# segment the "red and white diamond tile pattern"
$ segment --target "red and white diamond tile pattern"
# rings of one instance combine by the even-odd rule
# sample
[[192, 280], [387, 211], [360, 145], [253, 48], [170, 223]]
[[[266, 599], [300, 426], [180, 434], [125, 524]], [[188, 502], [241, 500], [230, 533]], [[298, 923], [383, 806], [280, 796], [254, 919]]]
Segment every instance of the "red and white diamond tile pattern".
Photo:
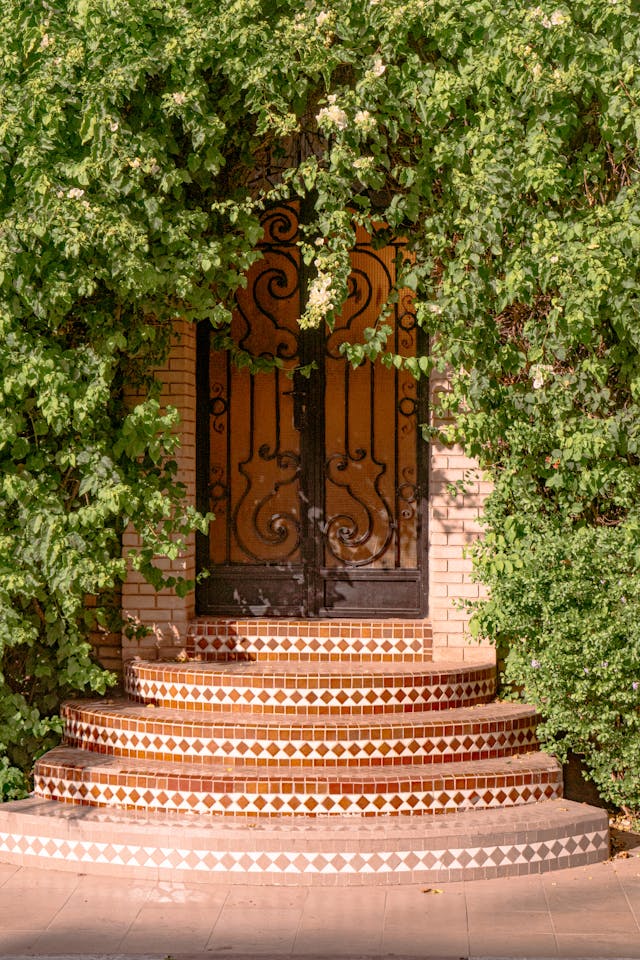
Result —
[[437, 713], [435, 719], [430, 713], [410, 714], [408, 718], [382, 717], [336, 721], [287, 718], [279, 723], [272, 717], [257, 724], [245, 715], [214, 714], [206, 724], [202, 718], [191, 720], [176, 716], [175, 712], [132, 707], [126, 700], [108, 707], [96, 702], [73, 701], [64, 705], [65, 737], [68, 743], [84, 749], [121, 756], [173, 761], [248, 763], [269, 766], [316, 765], [362, 766], [436, 762], [447, 760], [475, 760], [535, 750], [537, 715], [534, 709], [523, 705], [505, 704], [499, 709], [495, 704]]
[[428, 659], [431, 651], [432, 635], [430, 622], [424, 620], [376, 621], [366, 620], [298, 621], [252, 620], [219, 620], [197, 619], [190, 626], [187, 637], [187, 651], [190, 656], [211, 659], [335, 660], [349, 658], [354, 660], [387, 662], [400, 661], [410, 662]]
[[126, 666], [126, 686], [129, 697], [142, 702], [150, 702], [170, 708], [207, 711], [231, 709], [262, 713], [324, 715], [338, 711], [343, 715], [447, 709], [489, 702], [496, 694], [495, 668], [489, 665], [471, 670], [458, 665], [448, 670], [434, 666], [411, 669], [405, 665], [386, 665], [384, 674], [371, 673], [370, 667], [356, 672], [354, 664], [337, 664], [341, 672], [331, 672], [327, 663], [323, 672], [302, 663], [284, 673], [261, 663], [229, 663], [227, 671], [216, 663], [166, 664], [159, 671], [157, 663], [133, 660]]
[[[581, 811], [556, 806], [562, 795], [562, 769], [553, 758], [537, 752], [535, 711], [522, 705], [495, 702], [494, 665], [433, 664], [430, 660], [430, 626], [423, 621], [197, 621], [189, 632], [186, 662], [132, 662], [125, 673], [128, 700], [72, 701], [64, 707], [65, 743], [39, 759], [34, 770], [35, 802], [67, 810], [94, 808], [105, 816], [175, 817], [185, 825], [200, 817], [206, 824], [200, 849], [193, 837], [186, 847], [137, 844], [135, 836], [98, 848], [71, 831], [65, 848], [52, 831], [40, 856], [99, 857], [112, 864], [147, 863], [146, 857], [177, 872], [185, 868], [268, 878], [355, 878], [436, 876], [440, 870], [471, 878], [485, 869], [510, 872], [552, 868], [564, 857], [575, 864], [601, 858], [606, 829], [600, 814], [587, 830]], [[273, 849], [263, 846], [260, 830], [244, 831], [254, 846], [216, 840], [221, 824], [247, 823], [284, 831]], [[553, 844], [529, 829], [539, 807], [555, 810]], [[426, 825], [391, 843], [388, 824], [404, 821]], [[310, 822], [333, 831], [333, 841], [314, 846], [307, 832]], [[503, 824], [520, 809], [532, 811], [507, 843]], [[424, 841], [428, 824], [451, 823], [451, 836]], [[374, 827], [369, 846], [348, 847], [365, 823]], [[496, 816], [497, 822], [478, 840], [487, 818]], [[469, 816], [474, 822], [460, 834], [459, 819]], [[303, 831], [292, 839], [297, 823]]]
[[553, 760], [541, 753], [500, 761], [478, 761], [474, 765], [454, 764], [412, 768], [407, 774], [392, 771], [332, 773], [289, 770], [264, 774], [248, 767], [237, 773], [224, 767], [185, 774], [178, 765], [144, 765], [141, 761], [117, 762], [112, 757], [97, 766], [65, 747], [51, 751], [36, 771], [36, 794], [44, 798], [97, 806], [169, 812], [253, 816], [338, 816], [425, 815], [527, 804], [560, 797], [562, 788], [561, 771]]
[[465, 846], [460, 849], [426, 847], [418, 841], [408, 849], [390, 847], [372, 851], [325, 851], [287, 848], [276, 850], [214, 850], [204, 847], [184, 847], [88, 840], [0, 832], [0, 854], [16, 857], [28, 864], [33, 860], [74, 868], [102, 864], [108, 867], [154, 872], [161, 878], [193, 877], [198, 874], [243, 883], [260, 878], [267, 882], [334, 883], [339, 878], [355, 882], [395, 882], [399, 879], [415, 882], [438, 879], [456, 880], [491, 876], [507, 870], [511, 875], [558, 867], [591, 863], [606, 856], [608, 841], [606, 830], [597, 829], [577, 835], [565, 832], [556, 837], [527, 842], [485, 843]]

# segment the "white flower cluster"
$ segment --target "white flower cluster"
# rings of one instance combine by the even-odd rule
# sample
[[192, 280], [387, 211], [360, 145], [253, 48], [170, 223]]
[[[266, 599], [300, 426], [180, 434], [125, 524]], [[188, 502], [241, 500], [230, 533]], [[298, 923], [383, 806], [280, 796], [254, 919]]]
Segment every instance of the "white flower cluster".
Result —
[[353, 168], [360, 173], [364, 173], [373, 171], [375, 167], [375, 162], [373, 156], [359, 156], [353, 162]]
[[327, 21], [331, 19], [330, 14], [326, 11], [322, 10], [316, 17], [316, 23], [318, 27], [322, 27]]
[[569, 22], [569, 17], [561, 11], [557, 9], [549, 16], [545, 14], [541, 7], [537, 7], [532, 10], [532, 15], [541, 21], [543, 27], [547, 29], [557, 26], [562, 26]]
[[386, 70], [386, 66], [380, 57], [377, 57], [374, 62], [374, 64], [371, 71], [375, 77], [379, 77], [383, 75]]
[[541, 389], [545, 384], [548, 374], [552, 372], [554, 368], [550, 365], [540, 364], [533, 364], [530, 369], [530, 373], [532, 380], [532, 386], [534, 390]]
[[330, 275], [322, 272], [319, 272], [312, 282], [309, 290], [308, 301], [308, 306], [315, 310], [321, 311], [323, 316], [333, 308], [334, 304], [333, 300], [332, 279]]
[[317, 328], [335, 306], [333, 283], [331, 275], [325, 271], [321, 269], [321, 261], [317, 258], [314, 264], [319, 271], [311, 284], [309, 289], [306, 310], [300, 321], [302, 328]]
[[375, 119], [368, 110], [358, 110], [354, 117], [354, 123], [357, 128], [364, 133], [371, 133], [376, 127], [376, 121]]
[[319, 126], [330, 129], [334, 128], [340, 130], [346, 129], [348, 122], [348, 118], [346, 112], [337, 105], [337, 95], [331, 95], [327, 98], [329, 106], [320, 109], [316, 117]]
[[67, 191], [67, 197], [73, 199], [79, 199], [84, 196], [84, 190], [80, 188], [75, 187], [71, 188]]

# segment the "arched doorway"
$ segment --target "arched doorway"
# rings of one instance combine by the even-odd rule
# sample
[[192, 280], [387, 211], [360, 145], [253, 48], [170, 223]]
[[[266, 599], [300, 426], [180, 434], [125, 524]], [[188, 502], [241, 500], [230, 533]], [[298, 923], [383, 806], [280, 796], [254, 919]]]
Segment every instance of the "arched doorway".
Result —
[[[298, 210], [295, 204], [284, 204], [264, 214], [263, 258], [249, 271], [247, 287], [239, 292], [230, 335], [240, 348], [256, 357], [279, 357], [281, 368], [252, 374], [232, 363], [229, 352], [212, 350], [209, 325], [200, 327], [198, 345], [198, 474], [199, 508], [215, 513], [208, 537], [198, 540], [198, 567], [211, 573], [198, 584], [198, 613], [219, 616], [328, 617], [332, 616], [415, 617], [426, 613], [426, 540], [426, 446], [418, 428], [427, 416], [416, 380], [407, 371], [367, 361], [354, 369], [339, 351], [345, 341], [362, 342], [392, 290], [402, 243], [391, 243], [377, 250], [363, 230], [357, 236], [352, 258], [349, 297], [333, 330], [301, 331], [297, 323], [305, 295], [305, 272], [298, 245]], [[388, 348], [399, 355], [412, 356], [418, 351], [419, 332], [409, 295], [394, 305], [388, 322], [393, 329]], [[300, 367], [310, 369], [309, 377], [300, 374]]]

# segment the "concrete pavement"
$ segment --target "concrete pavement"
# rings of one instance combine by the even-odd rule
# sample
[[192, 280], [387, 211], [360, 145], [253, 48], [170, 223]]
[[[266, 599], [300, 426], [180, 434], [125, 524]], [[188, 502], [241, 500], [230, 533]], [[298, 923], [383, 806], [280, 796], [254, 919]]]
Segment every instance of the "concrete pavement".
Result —
[[100, 877], [0, 863], [0, 957], [147, 957], [156, 959], [199, 960], [204, 957], [317, 958], [449, 958], [524, 957], [640, 958], [640, 836], [627, 834], [628, 856], [592, 866], [516, 879], [450, 883], [429, 887], [412, 885], [312, 888], [190, 883], [160, 883]]

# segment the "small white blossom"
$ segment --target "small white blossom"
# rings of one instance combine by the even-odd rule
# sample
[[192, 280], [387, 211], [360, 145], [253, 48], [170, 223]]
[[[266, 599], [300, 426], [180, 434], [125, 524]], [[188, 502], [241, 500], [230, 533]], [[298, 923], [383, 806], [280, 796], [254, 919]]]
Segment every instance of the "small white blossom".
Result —
[[51, 38], [46, 32], [42, 37], [39, 45], [41, 49], [46, 49], [52, 42]]
[[129, 160], [129, 166], [133, 169], [137, 169], [141, 166], [142, 160], [138, 157], [133, 158], [135, 159]]
[[550, 26], [561, 26], [569, 22], [569, 17], [558, 10], [554, 11], [549, 19]]
[[554, 264], [558, 262], [559, 258], [557, 255], [552, 255], [549, 259], [550, 263]]
[[119, 123], [116, 121], [114, 121], [110, 123], [109, 128], [111, 132], [116, 132], [119, 128]]
[[360, 171], [369, 171], [373, 169], [374, 165], [374, 158], [371, 156], [362, 156], [356, 158], [353, 162], [353, 169]]
[[541, 7], [538, 6], [532, 10], [532, 15], [541, 21], [542, 25], [545, 29], [550, 29], [551, 27], [562, 26], [569, 22], [569, 17], [561, 11], [557, 9], [550, 14], [549, 16], [545, 14]]
[[67, 191], [67, 197], [73, 199], [80, 199], [84, 194], [84, 190], [80, 188], [75, 187], [71, 188]]
[[330, 275], [323, 273], [319, 273], [312, 283], [310, 287], [308, 299], [308, 306], [313, 309], [319, 309], [325, 312], [331, 309], [333, 305], [332, 290], [332, 279]]
[[547, 375], [553, 370], [552, 366], [543, 364], [533, 364], [530, 369], [530, 373], [532, 378], [532, 383], [533, 389], [539, 389], [543, 387], [546, 381]]
[[332, 276], [320, 270], [310, 286], [303, 326], [313, 328], [319, 326], [326, 316], [335, 307], [332, 285]]
[[364, 133], [372, 132], [376, 126], [376, 121], [375, 119], [368, 110], [361, 110], [356, 112], [354, 119], [354, 125]]
[[316, 17], [316, 23], [318, 27], [322, 27], [325, 22], [330, 19], [330, 14], [323, 10]]
[[374, 62], [372, 69], [373, 76], [379, 77], [383, 75], [386, 70], [386, 66], [379, 56]]
[[345, 129], [348, 124], [348, 118], [345, 112], [333, 102], [329, 106], [321, 109], [316, 116], [316, 120], [320, 126], [334, 127], [340, 130]]
[[173, 92], [172, 97], [173, 101], [178, 105], [183, 105], [186, 101], [186, 94], [183, 92]]

